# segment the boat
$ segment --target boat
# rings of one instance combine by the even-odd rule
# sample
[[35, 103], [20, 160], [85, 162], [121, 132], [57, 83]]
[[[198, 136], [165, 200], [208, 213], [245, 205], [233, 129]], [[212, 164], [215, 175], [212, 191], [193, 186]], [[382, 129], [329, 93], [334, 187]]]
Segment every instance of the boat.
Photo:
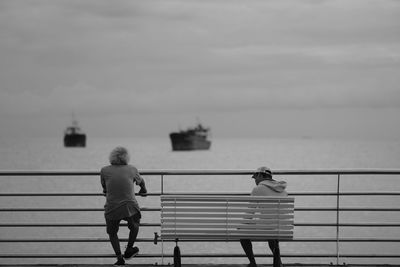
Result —
[[73, 119], [72, 121], [72, 125], [69, 126], [65, 129], [64, 134], [64, 146], [67, 147], [85, 147], [86, 145], [86, 134], [82, 132], [81, 128], [78, 125], [78, 124], [77, 120]]
[[210, 129], [204, 127], [199, 123], [193, 128], [189, 128], [186, 130], [181, 130], [178, 132], [174, 132], [170, 133], [170, 137], [172, 145], [172, 150], [175, 151], [201, 150], [208, 150], [211, 145], [211, 141], [207, 139]]

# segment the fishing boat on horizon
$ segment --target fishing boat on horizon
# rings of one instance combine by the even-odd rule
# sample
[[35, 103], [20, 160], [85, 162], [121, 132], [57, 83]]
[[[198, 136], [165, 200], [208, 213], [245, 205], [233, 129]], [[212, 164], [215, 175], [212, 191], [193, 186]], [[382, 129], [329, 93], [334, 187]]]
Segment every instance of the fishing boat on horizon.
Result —
[[81, 129], [78, 124], [77, 120], [73, 118], [72, 123], [72, 124], [65, 129], [64, 134], [64, 146], [67, 147], [85, 147], [86, 145], [86, 135]]
[[211, 142], [208, 138], [208, 134], [211, 128], [205, 128], [199, 123], [195, 127], [185, 130], [181, 130], [178, 132], [174, 132], [170, 133], [170, 138], [172, 146], [172, 151], [180, 151], [201, 150], [207, 150], [211, 147]]

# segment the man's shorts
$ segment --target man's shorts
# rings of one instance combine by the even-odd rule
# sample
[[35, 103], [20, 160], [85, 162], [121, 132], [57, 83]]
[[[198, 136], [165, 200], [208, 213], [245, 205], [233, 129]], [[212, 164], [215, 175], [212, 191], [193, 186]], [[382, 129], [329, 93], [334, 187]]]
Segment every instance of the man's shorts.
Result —
[[106, 219], [106, 223], [107, 233], [110, 234], [114, 234], [118, 232], [119, 231], [119, 227], [121, 220], [123, 220], [127, 221], [128, 225], [128, 228], [131, 230], [135, 228], [135, 227], [139, 227], [141, 216], [140, 212], [139, 212], [129, 217], [128, 217], [116, 220], [112, 220]]

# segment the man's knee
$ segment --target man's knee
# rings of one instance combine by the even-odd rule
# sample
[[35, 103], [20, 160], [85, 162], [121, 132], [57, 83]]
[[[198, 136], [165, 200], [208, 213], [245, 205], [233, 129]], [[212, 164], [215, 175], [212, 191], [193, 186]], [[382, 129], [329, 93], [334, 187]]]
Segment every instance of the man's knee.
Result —
[[136, 214], [132, 216], [127, 219], [128, 224], [128, 228], [131, 230], [134, 230], [139, 228], [141, 216], [140, 217], [140, 213]]
[[114, 235], [118, 233], [118, 229], [113, 228], [109, 227], [107, 227], [106, 231], [108, 235]]
[[118, 233], [119, 229], [119, 221], [115, 221], [110, 220], [106, 221], [106, 230], [107, 234], [112, 235], [114, 235]]
[[141, 225], [137, 222], [131, 222], [127, 224], [129, 225], [128, 226], [129, 230], [134, 230], [139, 229], [139, 225]]

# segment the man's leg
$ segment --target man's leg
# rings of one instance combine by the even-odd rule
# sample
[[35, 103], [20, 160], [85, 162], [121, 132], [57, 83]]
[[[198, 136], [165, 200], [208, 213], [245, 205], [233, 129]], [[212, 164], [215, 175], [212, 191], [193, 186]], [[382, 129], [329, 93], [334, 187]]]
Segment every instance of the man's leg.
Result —
[[117, 232], [118, 234], [120, 220], [106, 220], [107, 228], [107, 232], [109, 236], [110, 241], [116, 256], [117, 256], [118, 262], [123, 261], [122, 253], [121, 252], [119, 238]]
[[134, 243], [135, 242], [139, 231], [140, 219], [141, 218], [140, 213], [138, 213], [126, 219], [128, 223], [128, 227], [130, 230], [128, 242], [127, 247], [133, 247]]
[[273, 253], [273, 267], [281, 267], [282, 265], [281, 259], [280, 256], [279, 241], [277, 240], [270, 240], [272, 241], [268, 241], [268, 243], [272, 253]]
[[134, 215], [125, 219], [128, 223], [128, 227], [130, 230], [128, 242], [127, 247], [124, 253], [124, 257], [125, 259], [129, 259], [135, 256], [139, 253], [139, 249], [137, 247], [133, 247], [134, 244], [136, 240], [139, 230], [140, 220], [141, 216], [140, 213], [138, 213]]
[[245, 239], [241, 239], [240, 242], [243, 249], [250, 262], [250, 266], [256, 266], [256, 263], [253, 251], [253, 249], [252, 245], [251, 240]]

